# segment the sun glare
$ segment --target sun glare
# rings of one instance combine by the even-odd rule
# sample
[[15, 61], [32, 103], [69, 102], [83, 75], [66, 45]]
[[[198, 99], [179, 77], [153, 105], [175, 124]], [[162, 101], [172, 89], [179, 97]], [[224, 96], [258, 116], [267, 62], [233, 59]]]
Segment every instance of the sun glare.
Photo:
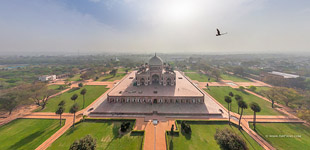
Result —
[[168, 3], [164, 6], [162, 8], [162, 12], [166, 19], [170, 21], [174, 21], [178, 22], [183, 21], [187, 21], [189, 20], [196, 15], [197, 15], [197, 7], [195, 7], [194, 3], [193, 3], [190, 1], [185, 1], [179, 0], [181, 1], [172, 1]]

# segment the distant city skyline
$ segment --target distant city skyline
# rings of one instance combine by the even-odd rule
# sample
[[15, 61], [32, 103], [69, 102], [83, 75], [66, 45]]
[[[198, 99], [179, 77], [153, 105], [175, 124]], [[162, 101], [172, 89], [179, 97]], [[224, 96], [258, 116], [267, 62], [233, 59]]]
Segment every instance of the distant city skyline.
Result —
[[[0, 56], [4, 54], [60, 54], [115, 53], [198, 53], [207, 54], [270, 53], [309, 53], [310, 47], [309, 41], [310, 37], [310, 1], [306, 0], [233, 0], [147, 0], [73, 0], [5, 0], [0, 2]], [[228, 33], [227, 35], [216, 37], [216, 28]]]

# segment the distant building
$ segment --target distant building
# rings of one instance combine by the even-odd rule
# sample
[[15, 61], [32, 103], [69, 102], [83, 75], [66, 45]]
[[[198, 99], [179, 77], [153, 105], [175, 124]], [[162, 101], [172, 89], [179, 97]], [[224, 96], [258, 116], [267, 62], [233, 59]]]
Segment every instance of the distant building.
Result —
[[276, 77], [287, 79], [295, 79], [300, 77], [301, 76], [297, 75], [285, 73], [274, 71], [270, 72], [267, 73], [270, 75]]
[[51, 81], [56, 80], [56, 75], [43, 75], [39, 77], [39, 80], [42, 81]]

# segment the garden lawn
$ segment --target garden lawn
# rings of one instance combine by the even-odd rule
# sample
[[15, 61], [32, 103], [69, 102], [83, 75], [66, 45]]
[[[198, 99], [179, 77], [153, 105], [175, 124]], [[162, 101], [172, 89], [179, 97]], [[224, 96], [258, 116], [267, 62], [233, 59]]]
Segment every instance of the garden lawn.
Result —
[[[52, 89], [56, 91], [57, 92], [63, 91], [59, 89], [59, 88], [61, 85], [50, 85], [49, 84], [48, 89]], [[67, 86], [63, 85], [61, 86], [64, 86], [66, 87], [62, 90], [64, 90], [68, 88]]]
[[255, 93], [257, 93], [261, 95], [260, 92], [264, 90], [265, 91], [270, 89], [270, 87], [256, 87]]
[[[248, 115], [253, 115], [253, 111], [250, 109], [249, 105], [251, 102], [255, 102], [258, 103], [261, 108], [261, 112], [257, 113], [257, 115], [282, 115], [281, 113], [272, 108], [271, 107], [271, 103], [260, 98], [254, 95], [248, 93], [244, 91], [242, 91], [226, 86], [220, 87], [212, 86], [208, 88], [210, 89], [205, 89], [206, 93], [207, 92], [214, 98], [219, 102], [226, 108], [228, 106], [224, 99], [224, 96], [228, 96], [229, 91], [230, 92], [233, 92], [235, 96], [237, 94], [243, 97], [243, 99], [248, 105], [248, 109], [245, 109], [243, 114]], [[237, 113], [238, 111], [238, 106], [237, 101], [236, 101], [233, 96], [231, 106], [231, 111]], [[240, 111], [241, 113], [241, 108]]]
[[87, 85], [81, 88], [73, 88], [68, 91], [64, 93], [49, 99], [45, 109], [41, 110], [44, 112], [54, 112], [57, 110], [59, 102], [63, 100], [66, 102], [65, 107], [65, 112], [69, 112], [70, 108], [74, 103], [74, 101], [70, 99], [73, 94], [77, 94], [78, 95], [78, 99], [76, 99], [76, 104], [77, 102], [80, 107], [80, 110], [83, 109], [83, 95], [80, 94], [80, 91], [84, 88], [86, 88], [87, 92], [85, 96], [85, 108], [89, 105], [100, 96], [108, 90], [109, 89], [105, 87], [107, 86], [93, 85]]
[[[234, 125], [229, 126], [227, 121], [197, 121], [193, 122], [187, 122], [190, 124], [192, 132], [190, 136], [184, 134], [180, 132], [179, 135], [172, 136], [174, 137], [172, 138], [169, 134], [167, 143], [169, 144], [169, 149], [172, 150], [198, 150], [209, 149], [211, 150], [220, 149], [220, 146], [219, 146], [214, 138], [215, 132], [216, 134], [216, 129], [222, 129], [227, 128], [234, 131], [236, 133], [243, 138], [246, 142], [249, 149], [253, 150], [258, 150], [263, 149], [259, 144], [248, 135], [245, 131], [241, 130], [240, 130]], [[178, 127], [179, 130], [181, 127], [179, 122]]]
[[[17, 119], [7, 124], [0, 127], [0, 149], [3, 150], [13, 150], [22, 149], [29, 150], [37, 148], [40, 145], [59, 129], [60, 129], [59, 120], [55, 119]], [[62, 124], [64, 124], [64, 119]]]
[[[257, 133], [274, 147], [277, 149], [294, 150], [304, 150], [309, 149], [310, 145], [310, 128], [298, 123], [257, 123], [256, 126]], [[250, 126], [253, 130], [253, 126], [251, 122]]]
[[234, 82], [253, 82], [251, 80], [244, 78], [229, 74], [223, 73], [222, 72], [221, 77], [223, 80], [230, 80]]
[[[115, 150], [140, 150], [142, 146], [143, 137], [143, 133], [133, 133], [135, 134], [127, 133], [123, 136], [119, 136], [118, 132], [122, 121], [113, 121], [95, 120], [91, 120], [86, 119], [86, 122], [82, 122], [76, 125], [75, 128], [71, 128], [67, 131], [51, 145], [48, 149], [53, 150], [65, 150], [69, 149], [71, 144], [75, 141], [89, 134], [96, 139], [97, 146], [96, 149]], [[131, 121], [131, 127], [134, 123], [134, 121]]]
[[187, 69], [182, 72], [197, 72], [195, 70]]
[[81, 74], [77, 74], [75, 75], [71, 78], [68, 79], [68, 81], [80, 81], [81, 80], [80, 75]]
[[[192, 80], [196, 80], [200, 82], [208, 82], [208, 78], [209, 78], [208, 76], [204, 74], [194, 73], [186, 73], [184, 74]], [[216, 82], [215, 78], [211, 77], [210, 76], [210, 82]]]
[[122, 79], [126, 74], [127, 73], [117, 73], [114, 78], [113, 75], [107, 74], [109, 75], [104, 75], [97, 80], [95, 81], [113, 81]]
[[123, 73], [127, 71], [125, 70], [131, 71], [133, 69], [127, 68], [117, 68], [119, 69], [116, 71], [121, 72]]

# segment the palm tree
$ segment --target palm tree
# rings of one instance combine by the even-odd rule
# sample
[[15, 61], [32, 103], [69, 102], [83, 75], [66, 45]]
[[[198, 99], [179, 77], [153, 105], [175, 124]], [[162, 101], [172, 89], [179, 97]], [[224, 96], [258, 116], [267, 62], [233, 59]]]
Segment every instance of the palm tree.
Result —
[[233, 92], [229, 92], [229, 96], [231, 97], [235, 97], [234, 96]]
[[55, 113], [59, 115], [60, 115], [60, 125], [61, 127], [62, 115], [65, 110], [66, 109], [62, 106], [58, 107], [58, 108]]
[[83, 107], [84, 109], [85, 101], [85, 95], [87, 92], [88, 91], [84, 88], [85, 89], [81, 90], [80, 94], [83, 95]]
[[255, 131], [256, 129], [256, 112], [260, 112], [261, 111], [261, 107], [255, 102], [252, 102], [250, 105], [250, 107], [254, 113], [253, 123], [254, 129]]
[[[233, 92], [229, 92], [229, 95], [231, 98], [235, 96], [234, 95]], [[231, 104], [230, 106], [230, 111], [231, 109]]]
[[74, 114], [73, 122], [73, 126], [74, 128], [75, 120], [75, 114], [79, 109], [79, 105], [76, 103], [71, 107], [69, 112]]
[[230, 122], [230, 112], [229, 107], [232, 100], [231, 101], [231, 97], [227, 96], [224, 97], [226, 103], [228, 104], [228, 110], [229, 120], [229, 124]]
[[77, 93], [76, 95], [75, 93], [73, 96], [72, 94], [71, 101], [72, 99], [75, 103], [75, 101], [78, 97]]
[[[238, 103], [238, 101], [243, 101], [243, 97], [237, 94], [235, 95], [235, 99]], [[241, 114], [239, 112], [240, 108], [238, 104], [238, 114]]]
[[238, 100], [238, 106], [241, 108], [241, 112], [239, 122], [239, 129], [241, 129], [240, 122], [241, 124], [241, 119], [243, 114], [243, 110], [248, 108], [248, 105], [246, 104], [247, 103], [242, 100], [240, 100], [239, 102]]
[[60, 106], [64, 106], [65, 105], [65, 101], [63, 100], [57, 105]]

